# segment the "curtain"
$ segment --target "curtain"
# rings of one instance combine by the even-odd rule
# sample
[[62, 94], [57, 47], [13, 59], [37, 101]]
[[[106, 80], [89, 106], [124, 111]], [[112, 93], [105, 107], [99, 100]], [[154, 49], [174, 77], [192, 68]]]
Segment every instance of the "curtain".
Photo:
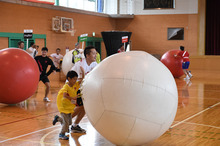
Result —
[[220, 0], [206, 0], [206, 42], [205, 55], [220, 55], [220, 15], [219, 17], [220, 11]]
[[103, 31], [105, 32], [101, 32], [104, 43], [106, 48], [107, 56], [109, 56], [113, 54], [117, 53], [117, 52], [121, 45], [123, 45], [122, 41], [122, 37], [124, 36], [128, 36], [128, 42], [126, 42], [125, 47], [125, 51], [126, 49], [126, 48], [130, 39], [132, 32], [120, 31]]

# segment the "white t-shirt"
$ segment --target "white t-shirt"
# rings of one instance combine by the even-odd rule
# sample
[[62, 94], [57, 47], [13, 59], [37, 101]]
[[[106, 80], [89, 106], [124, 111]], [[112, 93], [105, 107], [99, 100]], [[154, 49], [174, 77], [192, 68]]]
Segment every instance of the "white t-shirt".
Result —
[[53, 53], [50, 55], [53, 59], [53, 60], [55, 67], [58, 67], [60, 62], [60, 59], [64, 58], [62, 57], [64, 56], [60, 54], [58, 55], [57, 53]]
[[80, 66], [82, 66], [85, 72], [85, 75], [89, 73], [97, 64], [97, 62], [93, 62], [89, 65], [87, 64], [86, 59], [82, 59], [82, 61], [77, 61], [79, 62], [75, 63], [75, 65], [70, 69], [77, 72], [78, 76], [78, 78], [82, 78], [82, 72], [80, 68]]
[[38, 53], [38, 51], [34, 48], [31, 47], [27, 49], [30, 51], [31, 51], [31, 53], [27, 52], [34, 58]]

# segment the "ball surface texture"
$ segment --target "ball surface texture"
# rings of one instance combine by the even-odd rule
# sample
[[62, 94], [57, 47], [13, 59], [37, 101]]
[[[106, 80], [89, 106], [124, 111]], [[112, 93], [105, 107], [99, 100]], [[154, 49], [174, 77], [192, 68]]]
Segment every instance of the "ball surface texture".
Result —
[[100, 134], [113, 143], [117, 145], [141, 145], [149, 142], [161, 136], [170, 126], [175, 118], [178, 102], [178, 95], [175, 81], [169, 70], [157, 59], [148, 53], [141, 51], [131, 51], [122, 53], [115, 54], [105, 59], [99, 64], [89, 73], [86, 76], [82, 86], [83, 101], [86, 113], [91, 123]]

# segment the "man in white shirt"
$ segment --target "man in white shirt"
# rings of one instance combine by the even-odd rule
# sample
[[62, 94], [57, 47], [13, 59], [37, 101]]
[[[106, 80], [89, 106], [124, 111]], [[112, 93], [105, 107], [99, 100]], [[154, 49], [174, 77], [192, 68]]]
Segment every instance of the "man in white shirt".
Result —
[[[85, 48], [84, 53], [85, 59], [82, 60], [75, 63], [71, 70], [73, 70], [77, 72], [79, 80], [81, 77], [82, 79], [82, 72], [80, 68], [80, 66], [83, 67], [84, 71], [85, 71], [85, 75], [89, 73], [97, 64], [96, 59], [96, 51], [95, 47], [91, 46], [89, 46]], [[85, 113], [84, 106], [82, 105], [80, 106], [76, 106], [75, 110], [74, 108], [74, 113], [72, 114], [72, 118], [76, 116], [77, 116], [75, 121], [73, 125], [71, 127], [72, 132], [79, 133], [85, 133], [87, 132], [78, 125], [82, 118], [84, 117]]]
[[25, 50], [34, 58], [35, 58], [35, 57], [38, 53], [38, 49], [37, 51], [36, 46], [34, 42], [31, 42], [30, 45], [31, 47]]
[[56, 53], [53, 53], [50, 55], [53, 59], [54, 64], [56, 68], [56, 71], [59, 72], [60, 71], [60, 67], [61, 59], [63, 59], [63, 55], [61, 54], [60, 53], [61, 49], [60, 51], [60, 48], [57, 48], [56, 51]]

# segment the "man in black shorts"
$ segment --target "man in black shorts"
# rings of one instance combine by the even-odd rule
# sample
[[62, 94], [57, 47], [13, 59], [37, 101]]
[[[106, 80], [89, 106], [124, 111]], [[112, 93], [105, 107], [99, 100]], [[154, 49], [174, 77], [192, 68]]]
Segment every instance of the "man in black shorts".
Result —
[[[41, 81], [45, 84], [46, 88], [45, 92], [45, 96], [43, 100], [47, 102], [49, 102], [50, 101], [48, 97], [47, 97], [49, 93], [50, 87], [50, 85], [48, 77], [53, 71], [56, 72], [56, 67], [54, 65], [52, 60], [47, 56], [48, 50], [48, 48], [46, 47], [44, 47], [40, 50], [42, 51], [42, 55], [38, 56], [35, 57], [35, 59], [38, 65], [40, 72], [40, 81]], [[47, 72], [46, 73], [48, 65], [50, 65], [51, 66], [49, 71]]]

